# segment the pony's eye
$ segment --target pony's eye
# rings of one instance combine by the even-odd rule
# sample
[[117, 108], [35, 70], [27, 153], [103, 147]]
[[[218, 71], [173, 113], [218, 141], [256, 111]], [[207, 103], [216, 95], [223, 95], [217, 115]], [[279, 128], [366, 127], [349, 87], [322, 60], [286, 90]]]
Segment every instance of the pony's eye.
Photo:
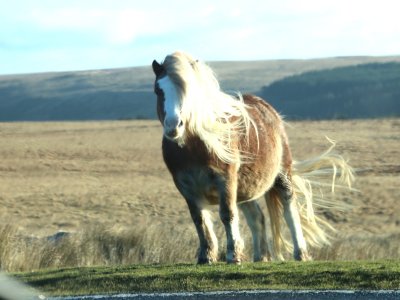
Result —
[[157, 95], [162, 96], [163, 94], [163, 90], [158, 87], [158, 85], [157, 85], [154, 90]]
[[162, 100], [160, 101], [165, 102], [165, 99], [163, 90], [159, 88], [155, 88], [155, 92], [157, 96], [159, 101]]

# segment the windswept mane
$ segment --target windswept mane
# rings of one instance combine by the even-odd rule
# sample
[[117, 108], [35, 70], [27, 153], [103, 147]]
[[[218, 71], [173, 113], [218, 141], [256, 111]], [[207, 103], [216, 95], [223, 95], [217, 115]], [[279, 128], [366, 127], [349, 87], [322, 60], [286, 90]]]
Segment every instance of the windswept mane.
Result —
[[199, 136], [209, 150], [217, 155], [223, 162], [230, 163], [237, 163], [249, 158], [244, 152], [238, 150], [234, 140], [242, 135], [248, 135], [251, 125], [256, 129], [254, 123], [248, 112], [248, 108], [240, 93], [235, 97], [227, 94], [221, 91], [218, 81], [210, 67], [205, 64], [194, 59], [187, 54], [182, 52], [175, 52], [165, 58], [163, 65], [167, 74], [175, 85], [179, 96], [182, 102], [182, 109], [181, 116], [189, 131]]

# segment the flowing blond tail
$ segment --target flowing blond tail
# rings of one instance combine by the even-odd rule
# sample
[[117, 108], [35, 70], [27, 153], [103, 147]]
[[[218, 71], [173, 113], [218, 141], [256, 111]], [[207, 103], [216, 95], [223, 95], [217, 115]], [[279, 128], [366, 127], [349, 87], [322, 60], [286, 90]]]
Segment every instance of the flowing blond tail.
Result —
[[[312, 247], [320, 247], [330, 244], [329, 240], [330, 236], [326, 231], [334, 232], [335, 230], [328, 222], [316, 216], [314, 212], [314, 208], [345, 210], [350, 207], [347, 203], [336, 201], [334, 195], [335, 189], [339, 188], [348, 190], [352, 190], [351, 185], [354, 180], [353, 170], [342, 156], [337, 154], [332, 151], [335, 146], [335, 142], [329, 139], [332, 145], [328, 150], [319, 156], [311, 159], [293, 163], [291, 181], [294, 194], [294, 199], [297, 203], [302, 228], [304, 236], [308, 244]], [[291, 251], [292, 247], [285, 237], [282, 233], [283, 207], [279, 192], [273, 187], [265, 196], [271, 224], [271, 230], [273, 238], [273, 256], [277, 259], [283, 260], [282, 251]], [[323, 191], [328, 189], [330, 191], [324, 195]], [[314, 190], [320, 190], [317, 196]]]

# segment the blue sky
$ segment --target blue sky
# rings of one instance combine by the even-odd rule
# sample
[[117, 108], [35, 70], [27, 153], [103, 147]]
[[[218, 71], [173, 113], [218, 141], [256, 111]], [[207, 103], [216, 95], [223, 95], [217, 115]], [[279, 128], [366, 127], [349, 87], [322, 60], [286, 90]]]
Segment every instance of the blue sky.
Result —
[[112, 68], [149, 65], [154, 58], [161, 60], [168, 54], [176, 50], [184, 50], [203, 60], [246, 60], [308, 58], [361, 55], [400, 55], [400, 24], [398, 20], [399, 4], [394, 0], [369, 1], [349, 0], [262, 0], [231, 1], [203, 0], [198, 1], [170, 0], [161, 1], [147, 0], [2, 0], [0, 4], [0, 74], [8, 74]]

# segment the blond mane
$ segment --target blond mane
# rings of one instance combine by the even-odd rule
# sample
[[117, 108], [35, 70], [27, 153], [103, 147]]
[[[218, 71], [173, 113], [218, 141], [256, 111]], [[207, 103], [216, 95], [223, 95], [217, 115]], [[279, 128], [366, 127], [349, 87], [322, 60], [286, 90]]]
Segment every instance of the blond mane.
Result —
[[239, 163], [249, 158], [247, 154], [237, 148], [235, 139], [240, 138], [241, 135], [248, 135], [251, 125], [256, 129], [253, 121], [248, 112], [248, 107], [244, 102], [240, 93], [235, 97], [221, 91], [219, 84], [212, 70], [206, 64], [193, 59], [190, 55], [182, 52], [175, 52], [165, 58], [163, 65], [168, 75], [176, 87], [180, 98], [182, 102], [182, 109], [181, 116], [187, 127], [190, 132], [198, 135], [205, 144], [209, 151], [215, 153], [220, 160], [227, 163]]

